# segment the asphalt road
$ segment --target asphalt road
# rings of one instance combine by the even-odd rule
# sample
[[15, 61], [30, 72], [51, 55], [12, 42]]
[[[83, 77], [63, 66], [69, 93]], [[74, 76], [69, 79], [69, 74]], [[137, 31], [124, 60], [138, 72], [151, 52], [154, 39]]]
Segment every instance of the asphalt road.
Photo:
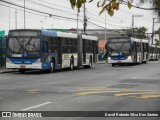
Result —
[[[90, 69], [82, 69], [82, 68], [71, 71], [63, 70], [48, 74], [49, 73], [35, 72], [30, 72], [23, 74], [16, 72], [10, 73], [0, 74], [0, 111], [160, 111], [160, 61], [154, 61], [144, 64], [133, 66], [119, 66], [113, 67], [107, 64], [99, 64], [95, 65]], [[75, 117], [77, 118], [69, 118], [59, 117], [57, 118], [38, 118], [38, 120], [62, 120], [66, 119], [70, 120], [74, 119], [79, 120], [94, 120], [99, 119], [106, 120], [159, 120], [160, 118], [152, 117], [147, 118], [145, 117], [121, 117], [89, 118]], [[16, 120], [21, 120], [24, 118], [10, 118]], [[0, 118], [5, 120], [8, 118]], [[32, 118], [25, 119], [29, 120]]]

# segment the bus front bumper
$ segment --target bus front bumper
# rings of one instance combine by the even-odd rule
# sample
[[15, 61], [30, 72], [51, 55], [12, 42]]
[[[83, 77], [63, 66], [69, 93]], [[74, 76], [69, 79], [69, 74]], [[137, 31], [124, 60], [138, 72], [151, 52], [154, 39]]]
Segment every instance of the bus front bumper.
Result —
[[7, 63], [6, 61], [6, 68], [9, 69], [42, 69], [42, 64], [40, 63], [26, 64], [19, 64]]
[[117, 64], [124, 63], [133, 63], [133, 60], [132, 59], [120, 60], [114, 60], [110, 59], [109, 61], [108, 59], [108, 63], [112, 64], [113, 63], [119, 63]]

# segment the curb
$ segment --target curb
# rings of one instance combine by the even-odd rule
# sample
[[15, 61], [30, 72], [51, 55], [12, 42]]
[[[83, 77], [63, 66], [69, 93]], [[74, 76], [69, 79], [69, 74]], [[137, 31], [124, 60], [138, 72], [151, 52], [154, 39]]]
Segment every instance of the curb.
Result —
[[16, 72], [18, 71], [0, 71], [0, 74], [9, 73]]
[[105, 61], [101, 62], [97, 62], [96, 64], [107, 64], [107, 62]]

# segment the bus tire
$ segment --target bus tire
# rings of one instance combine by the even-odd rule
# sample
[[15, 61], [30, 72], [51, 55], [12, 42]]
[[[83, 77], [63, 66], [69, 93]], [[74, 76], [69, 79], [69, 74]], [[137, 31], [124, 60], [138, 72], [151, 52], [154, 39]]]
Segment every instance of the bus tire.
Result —
[[21, 73], [25, 73], [25, 70], [23, 69], [19, 69], [20, 74]]
[[116, 66], [114, 65], [116, 64], [112, 63], [112, 67]]
[[73, 58], [71, 58], [70, 61], [70, 68], [68, 69], [73, 70], [74, 69], [74, 65]]

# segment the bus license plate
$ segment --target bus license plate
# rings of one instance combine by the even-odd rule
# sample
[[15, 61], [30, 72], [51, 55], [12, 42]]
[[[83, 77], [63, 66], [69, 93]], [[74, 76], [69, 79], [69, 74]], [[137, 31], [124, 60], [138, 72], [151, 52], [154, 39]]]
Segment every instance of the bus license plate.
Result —
[[121, 61], [116, 61], [119, 63], [121, 63]]
[[20, 68], [26, 68], [26, 66], [20, 66]]

